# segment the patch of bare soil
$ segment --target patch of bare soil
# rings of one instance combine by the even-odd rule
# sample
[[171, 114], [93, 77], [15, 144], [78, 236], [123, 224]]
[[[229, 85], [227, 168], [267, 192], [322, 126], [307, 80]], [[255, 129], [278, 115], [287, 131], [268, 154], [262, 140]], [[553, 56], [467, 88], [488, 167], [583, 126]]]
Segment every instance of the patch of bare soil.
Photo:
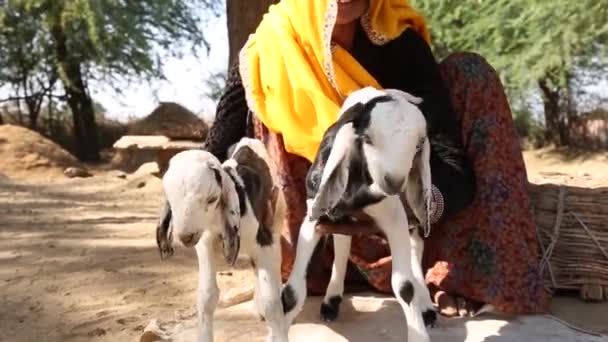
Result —
[[12, 125], [0, 125], [0, 173], [11, 178], [22, 179], [28, 178], [34, 176], [45, 176], [49, 177], [61, 175], [63, 170], [67, 167], [80, 165], [74, 156], [55, 143], [36, 132], [23, 127]]
[[524, 152], [524, 156], [529, 180], [534, 183], [551, 183], [594, 188], [608, 186], [608, 151], [589, 151], [570, 149], [566, 149], [544, 148], [544, 149], [533, 150]]
[[[20, 182], [6, 178], [0, 178], [0, 294], [1, 301], [0, 320], [0, 341], [137, 341], [151, 318], [170, 318], [193, 314], [196, 303], [197, 267], [196, 255], [193, 249], [177, 248], [175, 257], [167, 261], [161, 261], [155, 244], [155, 226], [160, 204], [160, 179], [151, 175], [155, 169], [147, 165], [130, 175], [115, 171], [106, 172], [91, 178], [79, 179], [58, 178], [51, 184], [38, 178]], [[251, 275], [248, 262], [242, 262], [237, 269], [218, 275], [220, 289], [238, 288], [242, 284], [252, 284], [247, 280]]]

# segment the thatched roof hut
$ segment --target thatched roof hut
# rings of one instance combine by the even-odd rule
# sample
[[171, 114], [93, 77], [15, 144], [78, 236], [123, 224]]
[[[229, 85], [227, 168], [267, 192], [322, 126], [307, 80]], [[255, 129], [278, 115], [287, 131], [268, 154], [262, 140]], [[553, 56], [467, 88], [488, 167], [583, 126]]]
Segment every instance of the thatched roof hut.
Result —
[[128, 135], [163, 135], [171, 139], [204, 140], [208, 131], [208, 126], [203, 120], [183, 106], [173, 102], [161, 102], [159, 106], [150, 114], [146, 117], [131, 124], [128, 129]]

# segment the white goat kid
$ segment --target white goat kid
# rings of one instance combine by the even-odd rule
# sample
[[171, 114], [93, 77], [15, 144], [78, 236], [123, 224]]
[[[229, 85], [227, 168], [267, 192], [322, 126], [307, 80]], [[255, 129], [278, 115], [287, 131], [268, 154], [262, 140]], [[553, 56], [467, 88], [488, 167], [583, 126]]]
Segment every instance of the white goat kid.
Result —
[[[381, 91], [370, 88], [364, 88], [353, 93], [346, 99], [337, 122], [328, 129], [324, 136], [319, 151], [306, 179], [307, 195], [307, 214], [300, 228], [293, 271], [282, 291], [282, 301], [289, 325], [301, 310], [306, 296], [306, 269], [320, 236], [314, 227], [320, 222], [331, 222], [343, 220], [356, 211], [361, 210], [374, 219], [375, 223], [386, 234], [392, 254], [392, 271], [391, 284], [395, 295], [403, 309], [408, 326], [407, 334], [409, 342], [425, 342], [430, 340], [424, 324], [434, 322], [436, 315], [428, 290], [425, 284], [421, 264], [423, 242], [416, 230], [410, 242], [407, 217], [399, 195], [404, 192], [412, 210], [428, 234], [430, 227], [429, 213], [431, 188], [430, 159], [430, 146], [427, 135], [425, 118], [417, 106], [422, 100], [406, 93], [393, 89]], [[342, 235], [333, 235], [335, 256], [331, 278], [321, 310], [322, 319], [332, 320], [337, 317], [343, 293], [345, 272], [350, 251], [351, 237]]]
[[250, 256], [255, 272], [255, 305], [258, 312], [270, 325], [269, 342], [287, 342], [288, 327], [286, 323], [280, 298], [281, 287], [280, 268], [281, 261], [280, 246], [280, 231], [285, 215], [285, 202], [283, 194], [276, 185], [276, 176], [263, 144], [258, 140], [245, 138], [238, 143], [230, 158], [222, 164], [211, 154], [202, 150], [192, 150], [179, 153], [172, 158], [163, 179], [163, 187], [167, 202], [157, 230], [157, 240], [162, 258], [173, 255], [171, 244], [174, 235], [187, 247], [195, 246], [199, 265], [198, 309], [199, 317], [198, 341], [213, 342], [213, 316], [220, 295], [216, 279], [216, 268], [222, 246], [225, 261], [233, 265], [240, 253]]

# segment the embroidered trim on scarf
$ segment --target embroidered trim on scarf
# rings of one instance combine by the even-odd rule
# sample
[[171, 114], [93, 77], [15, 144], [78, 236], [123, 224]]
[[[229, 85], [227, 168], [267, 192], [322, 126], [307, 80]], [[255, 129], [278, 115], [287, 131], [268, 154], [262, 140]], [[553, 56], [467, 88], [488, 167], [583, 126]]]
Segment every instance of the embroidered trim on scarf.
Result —
[[330, 49], [332, 54], [335, 53], [338, 44], [336, 42], [332, 41], [331, 44]]
[[389, 39], [383, 34], [379, 32], [372, 27], [371, 22], [370, 16], [368, 11], [361, 17], [360, 21], [363, 28], [371, 42], [376, 45], [383, 45], [389, 42]]
[[323, 37], [325, 48], [324, 55], [324, 70], [327, 78], [337, 92], [339, 93], [339, 90], [335, 76], [333, 64], [333, 51], [335, 51], [335, 46], [332, 46], [332, 42], [331, 38], [337, 17], [338, 8], [337, 1], [332, 0], [328, 2], [326, 13], [325, 16], [323, 32]]

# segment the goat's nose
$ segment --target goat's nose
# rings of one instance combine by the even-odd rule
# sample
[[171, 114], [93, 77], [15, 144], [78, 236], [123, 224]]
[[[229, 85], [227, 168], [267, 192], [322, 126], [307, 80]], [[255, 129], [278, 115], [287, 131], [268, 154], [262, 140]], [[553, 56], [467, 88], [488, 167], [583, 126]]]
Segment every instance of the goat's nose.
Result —
[[198, 242], [198, 234], [196, 233], [191, 233], [187, 234], [184, 234], [179, 236], [180, 240], [186, 247], [190, 247], [194, 245]]
[[394, 195], [400, 193], [401, 193], [403, 186], [405, 182], [405, 177], [396, 178], [388, 174], [384, 176], [384, 180], [386, 185], [386, 189], [383, 189], [386, 193], [390, 195]]

